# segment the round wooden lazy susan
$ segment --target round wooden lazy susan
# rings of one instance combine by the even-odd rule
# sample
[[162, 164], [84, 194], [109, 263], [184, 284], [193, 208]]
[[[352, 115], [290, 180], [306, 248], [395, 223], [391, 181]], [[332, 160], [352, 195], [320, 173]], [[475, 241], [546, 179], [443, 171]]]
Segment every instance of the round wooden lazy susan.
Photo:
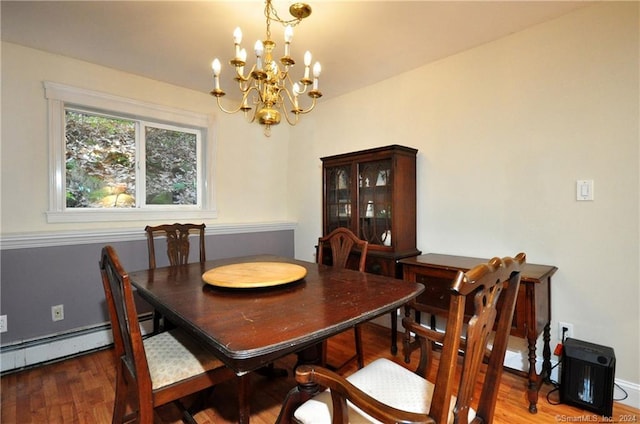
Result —
[[251, 262], [249, 263], [239, 263], [217, 267], [207, 271], [201, 276], [204, 282], [214, 286], [230, 288], [257, 288], [275, 286], [291, 283], [299, 280], [305, 277], [307, 273], [307, 269], [299, 265], [283, 262]]

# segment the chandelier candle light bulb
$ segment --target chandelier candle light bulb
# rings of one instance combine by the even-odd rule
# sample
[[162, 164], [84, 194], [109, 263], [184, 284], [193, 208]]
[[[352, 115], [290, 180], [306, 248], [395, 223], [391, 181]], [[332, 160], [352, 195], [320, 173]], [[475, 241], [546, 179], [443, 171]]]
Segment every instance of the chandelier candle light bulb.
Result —
[[314, 63], [313, 73], [314, 77], [313, 84], [313, 90], [316, 91], [318, 90], [318, 82], [321, 71], [321, 66], [319, 62]]
[[293, 88], [293, 95], [294, 111], [297, 111], [299, 107], [298, 102], [298, 96], [300, 92], [300, 88], [298, 83], [294, 83]]
[[238, 27], [237, 26], [233, 33], [233, 38], [235, 46], [235, 57], [236, 59], [240, 59], [240, 44], [242, 40], [242, 32], [240, 28]]
[[310, 66], [312, 57], [310, 52], [306, 50], [304, 57], [304, 63], [305, 67], [304, 74], [304, 80], [309, 80], [310, 76]]
[[263, 67], [262, 62], [262, 57], [264, 53], [264, 46], [262, 42], [263, 41], [257, 40], [254, 46], [257, 61], [256, 62], [256, 66], [257, 70], [262, 70]]
[[[242, 48], [240, 51], [239, 56], [240, 61], [244, 64], [243, 65], [239, 66], [237, 66], [237, 74], [240, 78], [241, 77], [244, 75], [244, 65], [246, 63], [247, 55], [246, 49]], [[236, 81], [242, 79], [237, 77], [236, 77]]]
[[[317, 100], [323, 95], [318, 89], [318, 83], [321, 70], [320, 64], [316, 62], [313, 68], [313, 79], [310, 78], [311, 54], [308, 50], [304, 56], [304, 75], [298, 82], [294, 82], [288, 72], [295, 64], [294, 59], [290, 57], [293, 34], [293, 27], [311, 14], [311, 7], [304, 3], [294, 2], [289, 9], [293, 19], [285, 20], [280, 18], [272, 5], [272, 0], [265, 0], [266, 38], [255, 42], [256, 64], [250, 68], [248, 75], [243, 74], [247, 56], [246, 50], [241, 47], [242, 33], [239, 27], [233, 31], [234, 56], [229, 63], [237, 69], [235, 79], [238, 83], [242, 98], [238, 106], [227, 111], [222, 105], [220, 99], [225, 93], [220, 87], [221, 62], [216, 58], [212, 63], [214, 78], [214, 89], [209, 93], [216, 98], [219, 108], [226, 113], [244, 112], [250, 123], [256, 121], [264, 126], [264, 134], [270, 136], [270, 126], [280, 124], [282, 114], [290, 125], [294, 125], [298, 122], [300, 115], [308, 113], [314, 108]], [[281, 23], [284, 27], [284, 54], [279, 60], [281, 67], [273, 57], [276, 44], [271, 38], [271, 21]], [[306, 92], [311, 99], [310, 105], [300, 107], [299, 95]], [[290, 111], [284, 106], [287, 102], [293, 107]], [[309, 86], [313, 87], [307, 92]]]
[[293, 36], [293, 29], [290, 25], [285, 28], [284, 37], [285, 43], [284, 56], [289, 58], [290, 54], [290, 46]]
[[214, 82], [215, 90], [220, 90], [219, 80], [219, 76], [221, 71], [221, 65], [220, 61], [216, 58], [217, 59], [214, 59], [212, 63], [212, 67], [214, 75]]

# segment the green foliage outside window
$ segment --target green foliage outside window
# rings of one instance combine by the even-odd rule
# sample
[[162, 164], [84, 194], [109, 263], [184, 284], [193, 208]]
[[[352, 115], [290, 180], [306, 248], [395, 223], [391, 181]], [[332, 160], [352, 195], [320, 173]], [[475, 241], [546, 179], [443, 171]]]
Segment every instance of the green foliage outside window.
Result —
[[146, 204], [196, 204], [196, 185], [197, 177], [196, 154], [197, 140], [195, 134], [152, 127], [146, 127]]
[[[136, 128], [136, 121], [103, 116], [66, 109], [66, 208], [132, 208], [136, 206], [136, 179]], [[193, 133], [146, 126], [142, 139], [146, 153], [144, 158], [146, 204], [193, 205], [197, 204], [197, 136]]]
[[135, 122], [122, 119], [110, 118], [67, 110], [65, 134], [66, 140], [66, 206], [74, 208], [135, 207]]

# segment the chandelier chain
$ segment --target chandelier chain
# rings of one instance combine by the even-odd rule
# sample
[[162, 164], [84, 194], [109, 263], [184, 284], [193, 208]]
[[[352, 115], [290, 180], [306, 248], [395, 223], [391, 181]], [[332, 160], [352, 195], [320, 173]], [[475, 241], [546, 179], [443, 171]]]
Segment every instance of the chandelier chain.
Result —
[[[268, 0], [266, 3], [265, 11], [266, 19], [266, 35], [268, 40], [272, 39], [271, 38], [271, 32], [270, 28], [271, 18], [272, 9], [270, 0], [269, 2]], [[277, 18], [277, 13], [275, 15]]]
[[273, 6], [271, 0], [266, 0], [265, 13], [267, 20], [267, 33], [270, 37], [270, 21], [274, 20], [280, 23], [285, 26], [289, 25], [293, 27], [297, 26], [302, 20], [302, 18], [296, 18], [288, 20], [283, 19], [279, 17], [277, 10]]

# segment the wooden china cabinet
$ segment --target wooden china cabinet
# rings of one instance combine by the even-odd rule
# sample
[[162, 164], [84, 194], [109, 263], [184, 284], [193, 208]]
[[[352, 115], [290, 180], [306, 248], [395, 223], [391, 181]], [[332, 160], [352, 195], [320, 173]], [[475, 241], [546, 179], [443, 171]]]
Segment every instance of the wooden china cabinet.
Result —
[[[398, 261], [404, 258], [416, 256], [421, 253], [416, 247], [416, 149], [397, 145], [382, 147], [320, 158], [323, 164], [323, 236], [340, 227], [348, 228], [361, 238], [370, 242], [365, 267], [367, 272], [402, 278], [402, 268]], [[397, 323], [394, 318], [392, 324], [394, 331]], [[395, 339], [396, 332], [392, 331], [392, 338]], [[330, 261], [331, 255], [325, 255]], [[352, 262], [358, 261], [355, 256]]]

